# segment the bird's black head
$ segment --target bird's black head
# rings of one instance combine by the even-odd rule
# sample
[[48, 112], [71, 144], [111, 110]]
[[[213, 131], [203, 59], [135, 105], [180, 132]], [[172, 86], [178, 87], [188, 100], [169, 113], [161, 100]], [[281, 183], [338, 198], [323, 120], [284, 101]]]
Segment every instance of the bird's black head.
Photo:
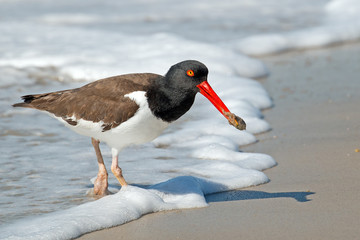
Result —
[[172, 66], [169, 70], [165, 76], [165, 83], [167, 87], [185, 90], [186, 91], [198, 92], [201, 90], [196, 86], [207, 80], [208, 70], [206, 66], [202, 63], [198, 61], [194, 60], [187, 60], [178, 63]]
[[155, 116], [167, 122], [171, 122], [177, 119], [190, 109], [194, 101], [196, 94], [202, 90], [199, 87], [201, 83], [207, 82], [208, 68], [200, 62], [193, 60], [188, 60], [176, 64], [171, 67], [164, 77], [160, 77], [153, 85], [151, 85], [147, 91], [147, 95], [149, 107]]
[[[208, 69], [203, 63], [193, 60], [186, 60], [173, 65], [166, 74], [165, 77], [161, 77], [156, 80], [159, 80], [147, 90], [147, 95], [149, 107], [154, 115], [164, 121], [171, 122], [177, 119], [189, 110], [193, 103], [196, 95], [199, 92], [209, 100], [232, 125], [241, 130], [245, 129], [245, 122], [230, 111], [207, 82]], [[241, 120], [241, 125], [237, 122]]]

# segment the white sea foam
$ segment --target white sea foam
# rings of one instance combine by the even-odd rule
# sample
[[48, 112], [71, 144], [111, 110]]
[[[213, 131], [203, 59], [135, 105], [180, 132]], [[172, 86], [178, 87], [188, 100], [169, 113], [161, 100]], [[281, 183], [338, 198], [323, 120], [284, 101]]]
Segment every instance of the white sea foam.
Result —
[[[133, 36], [120, 33], [114, 33], [96, 30], [57, 27], [57, 31], [53, 31], [52, 27], [34, 24], [18, 23], [0, 24], [0, 31], [7, 36], [7, 41], [2, 42], [0, 49], [4, 56], [0, 60], [0, 65], [9, 65], [19, 67], [35, 66], [39, 67], [52, 65], [60, 67], [63, 72], [70, 75], [76, 79], [97, 79], [122, 73], [137, 72], [141, 69], [145, 71], [164, 73], [169, 69], [169, 63], [176, 63], [185, 59], [196, 59], [206, 63], [209, 68], [214, 72], [218, 71], [229, 76], [236, 74], [249, 77], [259, 77], [268, 74], [267, 69], [261, 61], [242, 55], [236, 54], [229, 50], [212, 45], [188, 40], [166, 33], [151, 34], [146, 36]], [[61, 49], [58, 53], [55, 49]]]
[[[267, 178], [262, 172], [245, 170], [241, 168], [237, 168], [230, 170], [234, 166], [228, 166], [223, 163], [216, 165], [202, 165], [194, 168], [199, 170], [204, 168], [218, 176], [212, 180], [187, 176], [178, 177], [162, 183], [151, 186], [146, 189], [133, 186], [129, 186], [122, 189], [116, 194], [101, 198], [100, 200], [83, 204], [73, 208], [49, 214], [39, 217], [25, 219], [14, 224], [4, 227], [1, 231], [1, 239], [70, 239], [84, 233], [118, 225], [134, 220], [148, 213], [174, 209], [201, 207], [207, 206], [204, 196], [204, 194], [228, 190], [230, 188], [243, 187], [255, 182], [259, 184], [266, 182]], [[238, 181], [234, 181], [235, 175]], [[219, 170], [223, 170], [221, 175]]]

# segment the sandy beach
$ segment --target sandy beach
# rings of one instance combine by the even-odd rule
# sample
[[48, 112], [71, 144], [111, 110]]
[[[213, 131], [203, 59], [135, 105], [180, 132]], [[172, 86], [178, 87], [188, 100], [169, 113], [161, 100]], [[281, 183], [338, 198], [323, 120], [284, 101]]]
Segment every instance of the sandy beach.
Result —
[[359, 139], [360, 127], [360, 113], [359, 109], [360, 97], [360, 43], [307, 51], [293, 52], [262, 58], [272, 72], [268, 78], [259, 80], [274, 99], [274, 107], [264, 112], [265, 118], [273, 128], [270, 132], [257, 136], [260, 142], [241, 148], [246, 152], [258, 152], [271, 155], [278, 162], [278, 166], [264, 171], [272, 181], [266, 184], [236, 191], [208, 196], [209, 207], [196, 209], [171, 211], [149, 214], [124, 225], [87, 234], [78, 239], [189, 239], [357, 239], [360, 233], [359, 223], [360, 209], [360, 176], [358, 172], [360, 165], [360, 143]]

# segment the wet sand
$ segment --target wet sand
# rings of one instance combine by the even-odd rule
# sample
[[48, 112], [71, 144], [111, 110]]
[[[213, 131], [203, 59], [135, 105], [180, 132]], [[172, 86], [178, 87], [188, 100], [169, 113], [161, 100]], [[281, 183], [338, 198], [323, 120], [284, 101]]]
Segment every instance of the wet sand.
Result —
[[84, 235], [79, 239], [185, 239], [189, 240], [194, 239], [358, 239], [360, 234], [359, 220], [360, 212], [360, 151], [360, 118], [360, 44], [350, 44], [323, 49], [288, 53], [276, 56], [266, 57], [262, 59], [269, 67], [271, 74], [269, 78], [260, 80], [274, 100], [274, 108], [264, 111], [265, 118], [271, 125], [274, 130], [257, 136], [260, 142], [241, 148], [246, 152], [257, 152], [269, 154], [278, 162], [278, 166], [264, 171], [272, 181], [267, 184], [231, 192], [209, 196], [209, 207], [200, 209], [180, 210], [150, 214], [124, 225]]

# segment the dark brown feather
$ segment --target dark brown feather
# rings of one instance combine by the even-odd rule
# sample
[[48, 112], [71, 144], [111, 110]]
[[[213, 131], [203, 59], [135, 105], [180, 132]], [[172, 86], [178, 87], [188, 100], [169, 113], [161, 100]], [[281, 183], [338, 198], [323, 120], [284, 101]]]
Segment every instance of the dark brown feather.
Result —
[[42, 94], [22, 96], [24, 103], [19, 103], [12, 105], [15, 107], [26, 107], [46, 111], [52, 113], [56, 116], [62, 118], [72, 126], [78, 123], [70, 118], [74, 115], [76, 119], [82, 119], [95, 122], [103, 121], [103, 131], [106, 131], [119, 125], [133, 116], [138, 109], [138, 105], [130, 99], [123, 96], [129, 93], [136, 91], [146, 91], [150, 83], [162, 76], [149, 73], [131, 74], [117, 76], [99, 80], [88, 84], [79, 88]]

